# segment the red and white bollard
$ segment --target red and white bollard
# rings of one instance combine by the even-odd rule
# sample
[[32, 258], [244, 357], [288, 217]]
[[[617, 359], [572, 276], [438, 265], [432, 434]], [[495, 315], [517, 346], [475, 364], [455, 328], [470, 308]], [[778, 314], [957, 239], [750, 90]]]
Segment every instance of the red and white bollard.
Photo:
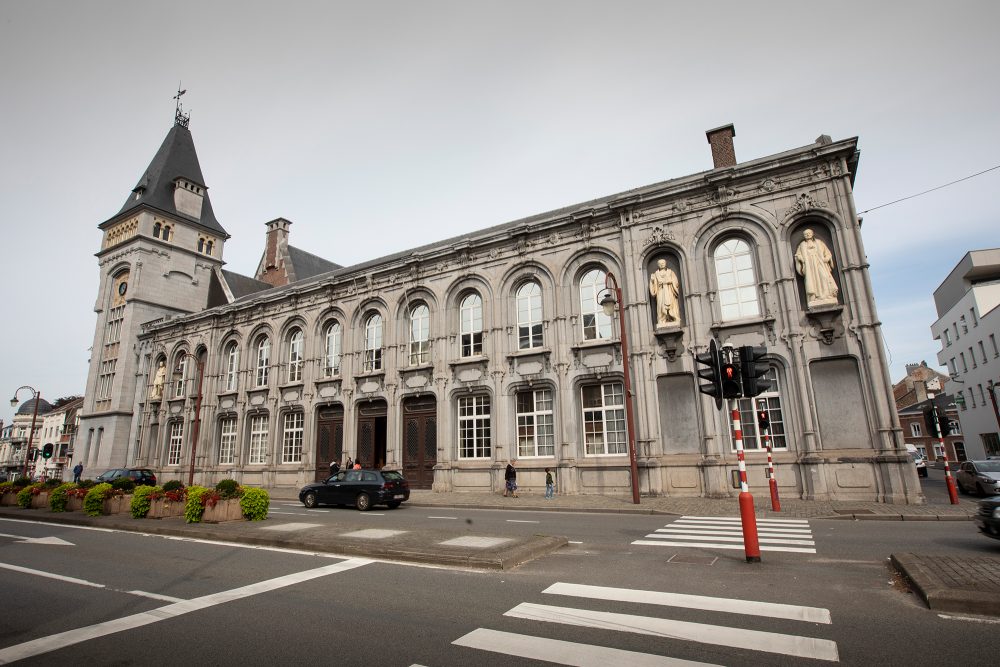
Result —
[[749, 492], [747, 477], [740, 416], [739, 410], [734, 407], [732, 411], [733, 427], [737, 449], [740, 484], [739, 504], [745, 552], [747, 562], [761, 562], [758, 534], [752, 496]]
[[955, 483], [951, 474], [950, 467], [948, 460], [947, 453], [943, 452], [943, 458], [945, 469], [945, 479], [951, 504], [959, 504], [959, 499]]
[[765, 440], [767, 453], [768, 469], [769, 482], [772, 510], [779, 513], [781, 509], [780, 504], [772, 457], [772, 450], [769, 441], [769, 436], [765, 431]]

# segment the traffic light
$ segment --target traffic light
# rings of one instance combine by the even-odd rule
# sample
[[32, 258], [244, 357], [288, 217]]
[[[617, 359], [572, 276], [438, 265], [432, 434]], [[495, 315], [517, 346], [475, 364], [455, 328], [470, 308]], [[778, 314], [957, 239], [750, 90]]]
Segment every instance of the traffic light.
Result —
[[739, 353], [741, 368], [741, 382], [744, 397], [753, 397], [757, 396], [770, 388], [770, 381], [762, 379], [769, 372], [769, 364], [765, 361], [760, 361], [767, 354], [767, 348], [763, 346], [741, 346]]
[[695, 359], [697, 363], [705, 365], [707, 368], [698, 368], [697, 375], [708, 382], [699, 386], [699, 392], [714, 397], [717, 409], [721, 409], [723, 395], [720, 371], [720, 360], [719, 349], [716, 341], [713, 337], [710, 341], [708, 352], [696, 354]]
[[950, 421], [945, 417], [941, 417], [943, 418], [939, 418], [939, 422], [940, 434], [942, 438], [950, 435]]
[[722, 397], [727, 399], [738, 398], [742, 396], [741, 389], [739, 368], [736, 363], [729, 362], [721, 364], [720, 370], [722, 391]]
[[766, 408], [761, 407], [756, 410], [757, 422], [758, 426], [761, 431], [765, 431], [769, 429], [769, 414]]
[[932, 407], [925, 407], [922, 411], [928, 435], [931, 437], [937, 437], [937, 432], [934, 421], [934, 411]]
[[52, 443], [48, 443], [43, 446], [42, 453], [42, 459], [48, 459], [53, 456], [54, 446]]

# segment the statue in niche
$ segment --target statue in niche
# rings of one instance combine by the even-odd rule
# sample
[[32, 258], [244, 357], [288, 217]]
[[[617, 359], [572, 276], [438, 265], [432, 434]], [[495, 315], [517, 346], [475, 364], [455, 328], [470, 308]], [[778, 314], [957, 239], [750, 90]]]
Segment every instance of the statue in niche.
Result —
[[154, 400], [162, 399], [166, 373], [165, 363], [161, 359], [155, 373], [154, 378], [150, 392], [150, 398]]
[[808, 307], [829, 305], [838, 303], [838, 296], [839, 290], [833, 277], [833, 256], [829, 249], [823, 241], [815, 237], [813, 229], [806, 229], [803, 234], [804, 240], [800, 242], [794, 255], [797, 274], [803, 276], [804, 281]]
[[651, 274], [649, 284], [650, 294], [655, 297], [656, 305], [656, 328], [674, 326], [679, 326], [681, 323], [678, 297], [679, 293], [679, 282], [676, 274], [666, 266], [666, 260], [660, 258], [657, 263], [658, 269]]

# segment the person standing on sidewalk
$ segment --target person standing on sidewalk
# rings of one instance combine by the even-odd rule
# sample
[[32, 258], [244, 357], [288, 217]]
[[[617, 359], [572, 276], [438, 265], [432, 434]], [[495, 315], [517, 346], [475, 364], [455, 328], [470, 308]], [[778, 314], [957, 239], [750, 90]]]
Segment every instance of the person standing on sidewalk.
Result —
[[554, 481], [553, 476], [549, 468], [547, 466], [545, 469], [545, 483], [546, 487], [545, 494], [545, 499], [550, 499], [554, 498]]
[[516, 493], [517, 488], [516, 479], [516, 459], [511, 459], [508, 464], [505, 471], [505, 489], [504, 496], [518, 497]]

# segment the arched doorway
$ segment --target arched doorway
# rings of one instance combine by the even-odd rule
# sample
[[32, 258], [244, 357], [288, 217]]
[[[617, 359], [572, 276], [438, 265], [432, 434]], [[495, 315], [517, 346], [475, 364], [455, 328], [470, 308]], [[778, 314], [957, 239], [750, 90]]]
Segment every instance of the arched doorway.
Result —
[[357, 404], [358, 422], [356, 459], [363, 467], [379, 469], [385, 465], [387, 449], [387, 404], [381, 398]]
[[330, 462], [337, 461], [343, 463], [343, 436], [344, 410], [341, 405], [319, 407], [317, 414], [316, 466], [315, 477], [316, 481], [326, 480], [330, 473]]
[[432, 488], [437, 449], [436, 438], [436, 399], [432, 396], [406, 398], [403, 403], [403, 442], [402, 451], [403, 473], [412, 488]]

